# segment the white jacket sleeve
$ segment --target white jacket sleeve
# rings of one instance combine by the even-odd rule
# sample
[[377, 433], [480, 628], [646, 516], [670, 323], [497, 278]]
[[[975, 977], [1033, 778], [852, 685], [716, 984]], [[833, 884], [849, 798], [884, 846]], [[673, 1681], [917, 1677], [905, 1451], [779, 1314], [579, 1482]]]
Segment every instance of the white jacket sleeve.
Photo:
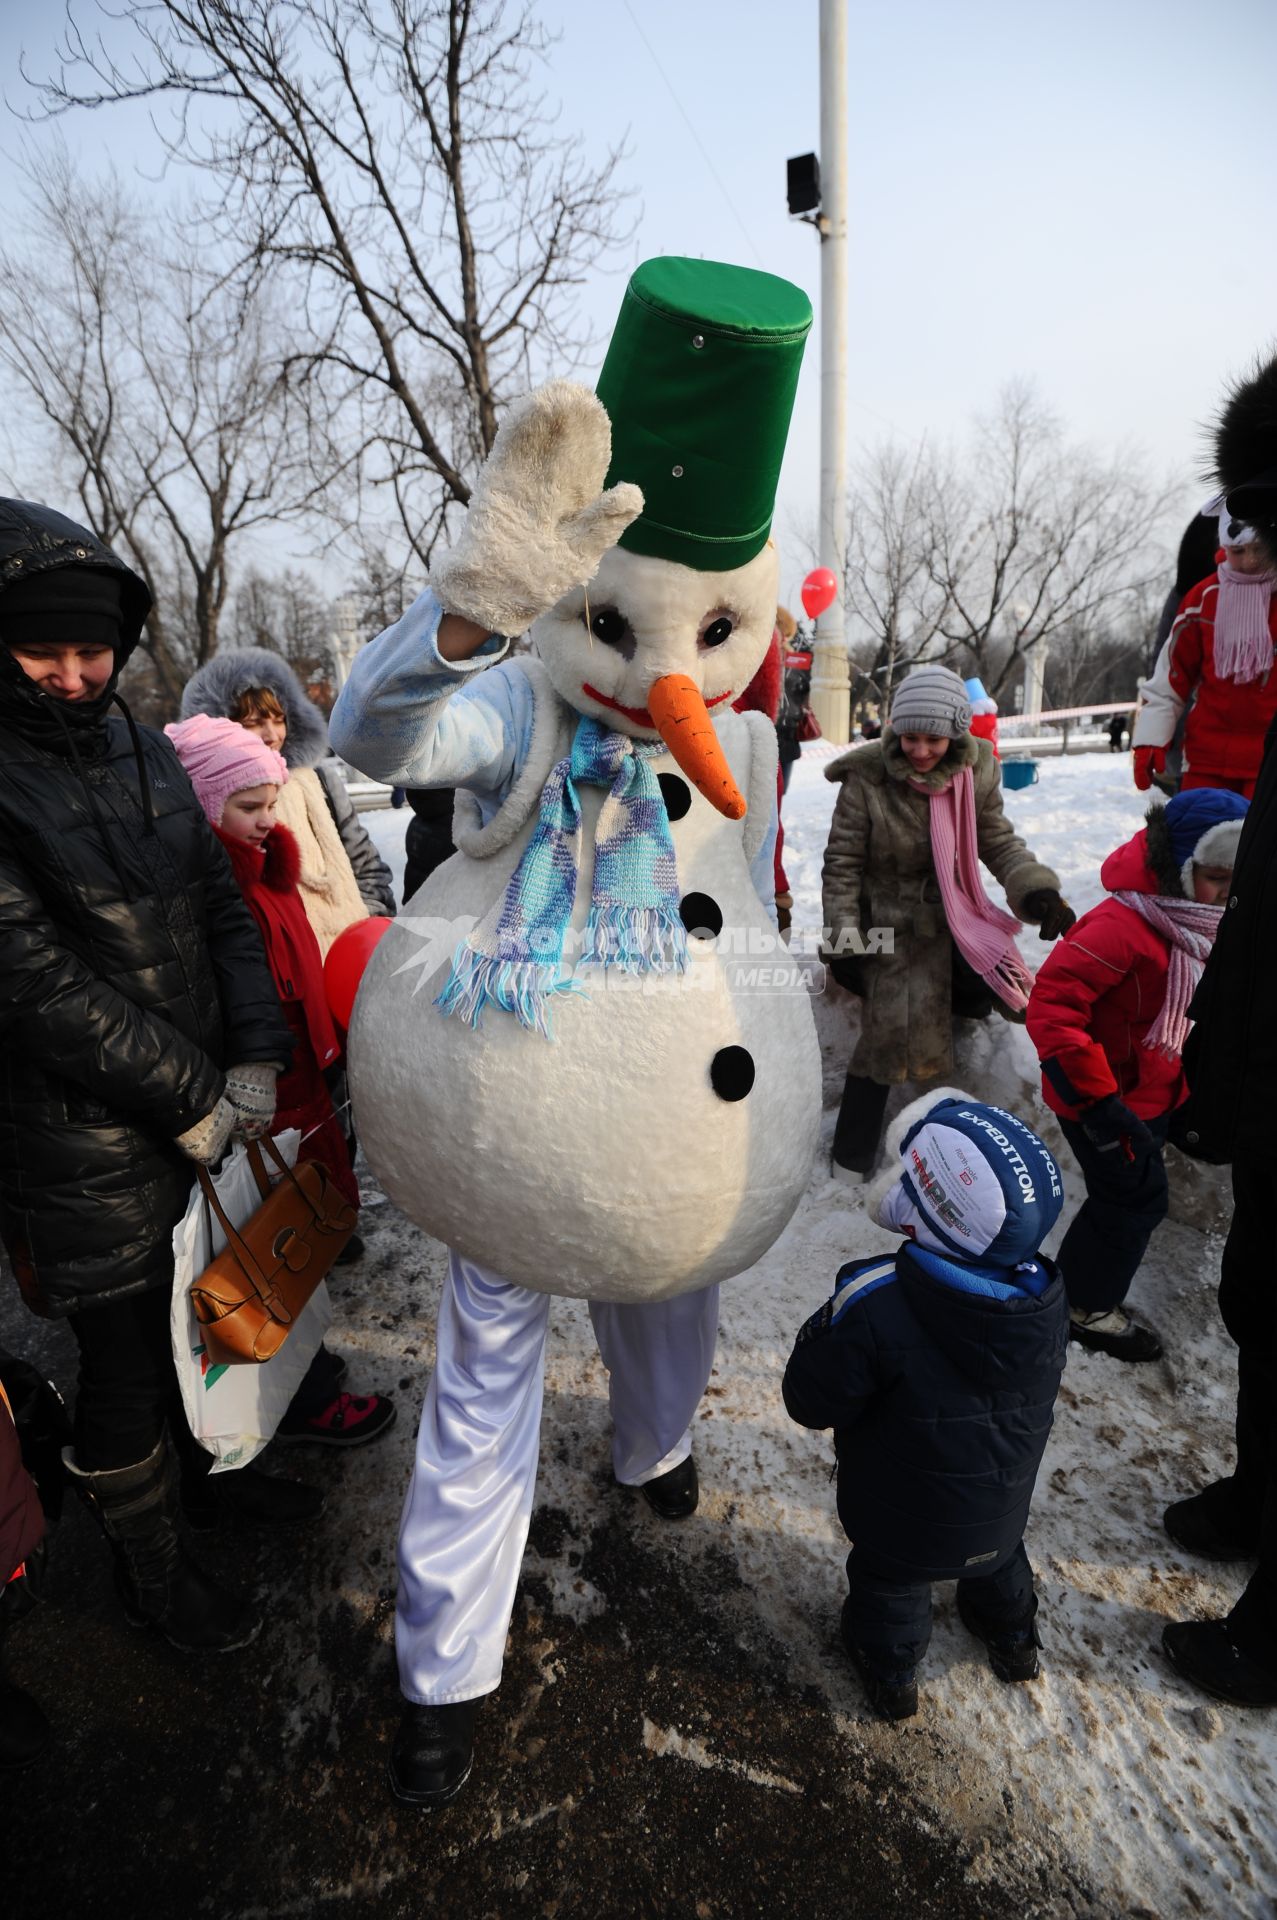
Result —
[[1176, 621], [1158, 654], [1152, 675], [1139, 683], [1140, 702], [1136, 715], [1131, 738], [1132, 747], [1169, 745], [1187, 703], [1174, 688], [1171, 676], [1172, 654], [1180, 624]]

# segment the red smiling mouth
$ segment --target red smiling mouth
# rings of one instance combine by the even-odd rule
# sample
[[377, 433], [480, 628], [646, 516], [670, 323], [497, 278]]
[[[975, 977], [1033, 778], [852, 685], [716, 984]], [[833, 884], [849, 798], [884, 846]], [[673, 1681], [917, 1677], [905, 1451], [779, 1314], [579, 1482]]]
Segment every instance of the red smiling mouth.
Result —
[[[588, 683], [583, 683], [582, 691], [593, 700], [617, 712], [635, 724], [658, 731], [657, 724], [647, 709], [627, 707], [603, 694]], [[711, 708], [733, 697], [733, 689], [705, 701], [706, 708]]]

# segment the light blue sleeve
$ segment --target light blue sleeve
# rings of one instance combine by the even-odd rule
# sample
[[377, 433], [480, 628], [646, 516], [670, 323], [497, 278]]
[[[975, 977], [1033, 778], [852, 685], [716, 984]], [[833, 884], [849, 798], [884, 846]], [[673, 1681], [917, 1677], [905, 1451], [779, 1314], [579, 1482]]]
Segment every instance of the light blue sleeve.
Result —
[[437, 634], [443, 610], [428, 588], [397, 622], [359, 652], [329, 721], [329, 738], [337, 753], [364, 774], [392, 785], [417, 788], [462, 786], [486, 794], [507, 787], [526, 751], [532, 729], [532, 691], [525, 674], [499, 665], [510, 646], [507, 639], [493, 634], [470, 659], [447, 662], [438, 653]]

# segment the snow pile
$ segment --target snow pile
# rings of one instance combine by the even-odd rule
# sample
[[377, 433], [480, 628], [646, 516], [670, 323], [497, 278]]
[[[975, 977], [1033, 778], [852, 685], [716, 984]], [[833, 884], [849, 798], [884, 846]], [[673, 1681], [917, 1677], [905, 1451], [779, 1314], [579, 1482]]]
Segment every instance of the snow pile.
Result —
[[[697, 1421], [702, 1508], [676, 1539], [689, 1558], [730, 1552], [760, 1628], [791, 1649], [794, 1686], [817, 1685], [863, 1741], [894, 1761], [948, 1824], [967, 1832], [989, 1855], [1065, 1853], [1101, 1904], [1127, 1913], [1268, 1913], [1277, 1883], [1277, 1735], [1272, 1717], [1214, 1706], [1174, 1676], [1159, 1648], [1164, 1621], [1225, 1611], [1248, 1570], [1197, 1565], [1178, 1553], [1160, 1527], [1161, 1508], [1229, 1467], [1236, 1364], [1214, 1307], [1221, 1237], [1187, 1223], [1223, 1224], [1218, 1178], [1176, 1162], [1177, 1216], [1160, 1228], [1131, 1298], [1166, 1340], [1167, 1360], [1137, 1369], [1072, 1350], [1027, 1538], [1042, 1598], [1043, 1677], [1028, 1688], [1001, 1687], [956, 1617], [952, 1587], [939, 1587], [919, 1719], [897, 1730], [871, 1722], [835, 1639], [846, 1545], [834, 1515], [830, 1438], [794, 1428], [780, 1403], [779, 1382], [797, 1326], [827, 1294], [840, 1262], [893, 1244], [863, 1213], [859, 1191], [831, 1181], [822, 1154], [804, 1205], [764, 1261], [724, 1289], [718, 1364]], [[1038, 786], [1006, 796], [1008, 812], [1079, 912], [1098, 901], [1101, 858], [1140, 825], [1145, 801], [1132, 787], [1127, 756], [1044, 762]], [[597, 1523], [608, 1457], [606, 1381], [582, 1303], [558, 1301], [550, 1325], [539, 1503], [564, 1512], [583, 1540]], [[442, 1251], [394, 1217], [395, 1273], [383, 1268], [337, 1342], [422, 1369], [429, 1364]], [[1038, 1096], [1037, 1062], [1024, 1030], [997, 1019], [963, 1025], [955, 1083], [1020, 1113], [1060, 1148], [1071, 1198], [1057, 1240], [1082, 1191]], [[814, 940], [820, 925], [820, 864], [835, 793], [817, 753], [797, 766], [783, 814], [797, 941]], [[399, 1490], [384, 1475], [367, 1474], [351, 1549], [368, 1567], [388, 1564]], [[856, 1003], [833, 988], [816, 1005], [825, 1066], [826, 1139], [853, 1038]], [[557, 1560], [528, 1556], [566, 1614], [594, 1612], [601, 1596]], [[364, 816], [383, 853], [401, 875], [407, 811]], [[350, 1578], [346, 1597], [367, 1612], [376, 1604], [373, 1579]], [[671, 1752], [670, 1735], [652, 1725], [644, 1734], [653, 1752]], [[1022, 945], [1030, 963], [1045, 952], [1031, 930]], [[393, 1435], [407, 1472], [409, 1435]], [[369, 1225], [392, 1229], [390, 1208]]]

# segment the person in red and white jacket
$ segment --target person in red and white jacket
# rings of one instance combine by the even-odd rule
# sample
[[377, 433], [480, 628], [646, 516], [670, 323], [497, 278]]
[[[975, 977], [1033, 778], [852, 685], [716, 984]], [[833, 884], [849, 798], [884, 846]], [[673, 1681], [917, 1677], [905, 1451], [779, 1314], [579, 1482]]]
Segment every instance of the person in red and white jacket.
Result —
[[1141, 701], [1132, 735], [1135, 785], [1145, 791], [1166, 768], [1167, 751], [1186, 706], [1192, 701], [1184, 732], [1182, 789], [1216, 787], [1252, 798], [1269, 725], [1277, 715], [1277, 674], [1273, 670], [1277, 631], [1277, 572], [1253, 529], [1224, 512], [1220, 514], [1221, 562], [1216, 572], [1186, 593], [1150, 678], [1140, 684]]
[[1131, 1319], [1122, 1305], [1151, 1237], [1168, 1210], [1168, 1187], [1162, 1152], [1172, 1114], [1188, 1095], [1181, 1054], [1189, 1029], [1187, 1008], [1218, 929], [1248, 802], [1227, 790], [1199, 789], [1150, 806], [1145, 827], [1104, 861], [1100, 878], [1111, 896], [1077, 920], [1038, 970], [1026, 1013], [1027, 1029], [1041, 1060], [1045, 1103], [1055, 1112], [1085, 1179], [1087, 1195], [1057, 1255], [1070, 1305], [1071, 1337], [1086, 1347], [1126, 1361], [1153, 1360], [1163, 1351], [1155, 1333]]

